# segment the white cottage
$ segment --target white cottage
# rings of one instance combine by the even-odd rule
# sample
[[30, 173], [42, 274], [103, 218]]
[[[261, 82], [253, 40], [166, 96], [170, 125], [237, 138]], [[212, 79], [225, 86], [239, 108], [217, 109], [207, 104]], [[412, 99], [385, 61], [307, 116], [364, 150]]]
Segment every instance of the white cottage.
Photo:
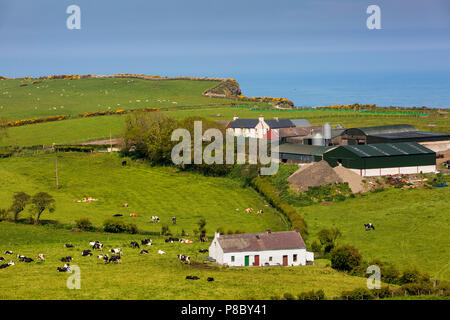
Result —
[[268, 231], [263, 233], [224, 235], [216, 234], [209, 248], [209, 255], [216, 260], [217, 263], [235, 267], [242, 266], [295, 266], [313, 264], [314, 260], [314, 256], [312, 252], [306, 251], [306, 246], [300, 234], [295, 231], [272, 232]]

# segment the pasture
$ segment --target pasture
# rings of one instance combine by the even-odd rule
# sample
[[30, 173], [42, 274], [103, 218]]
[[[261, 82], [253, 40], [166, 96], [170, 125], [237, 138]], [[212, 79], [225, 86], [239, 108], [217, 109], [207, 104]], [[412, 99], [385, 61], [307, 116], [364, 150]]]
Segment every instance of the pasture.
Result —
[[[5, 249], [14, 251], [13, 259], [17, 265], [0, 270], [0, 300], [9, 299], [158, 299], [168, 300], [193, 299], [268, 299], [272, 296], [281, 296], [286, 292], [297, 294], [305, 291], [323, 289], [328, 297], [337, 296], [342, 291], [365, 286], [366, 278], [353, 277], [337, 272], [326, 266], [326, 261], [317, 261], [315, 266], [248, 268], [222, 268], [201, 263], [208, 255], [198, 253], [199, 248], [208, 248], [209, 244], [202, 243], [184, 244], [178, 243], [168, 244], [158, 237], [151, 237], [154, 245], [145, 247], [149, 254], [140, 256], [139, 249], [132, 249], [129, 245], [130, 241], [144, 239], [142, 235], [107, 234], [103, 233], [73, 232], [56, 229], [46, 226], [16, 225], [9, 222], [0, 222], [0, 255], [9, 260], [11, 256], [4, 256]], [[94, 239], [106, 244], [104, 250], [119, 247], [123, 249], [122, 264], [104, 264], [97, 256], [102, 251], [94, 251], [94, 257], [81, 257], [81, 250], [88, 249], [88, 243]], [[65, 265], [59, 259], [70, 255], [75, 259], [69, 264], [79, 266], [81, 273], [81, 290], [68, 290], [65, 283], [70, 274], [57, 272], [56, 268]], [[14, 255], [19, 253], [34, 259], [40, 253], [46, 254], [46, 261], [28, 263], [18, 262]], [[186, 254], [191, 256], [191, 265], [181, 264], [176, 254]], [[200, 280], [185, 280], [188, 275], [197, 275]], [[64, 248], [65, 243], [73, 244], [75, 248]], [[214, 277], [214, 282], [207, 282], [206, 277]], [[158, 249], [167, 253], [163, 255], [157, 254]]]
[[[420, 270], [426, 272], [436, 278], [450, 280], [450, 252], [448, 248], [450, 244], [450, 217], [449, 188], [419, 189], [402, 190], [392, 188], [378, 193], [371, 193], [351, 199], [325, 206], [317, 205], [299, 208], [307, 221], [311, 242], [315, 238], [318, 231], [324, 228], [337, 227], [342, 233], [342, 238], [338, 239], [339, 244], [349, 243], [357, 247], [366, 260], [377, 258], [383, 261], [391, 262], [401, 269], [415, 266]], [[363, 223], [373, 223], [375, 230], [364, 231]]]
[[[55, 154], [48, 154], [0, 159], [0, 208], [9, 207], [13, 193], [21, 191], [31, 194], [41, 191], [49, 192], [56, 200], [56, 212], [50, 214], [44, 213], [42, 219], [55, 221], [65, 224], [73, 224], [78, 218], [89, 218], [94, 225], [100, 227], [107, 218], [112, 218], [115, 213], [124, 215], [116, 219], [136, 223], [141, 231], [160, 232], [162, 224], [168, 224], [172, 233], [180, 234], [183, 229], [191, 235], [198, 222], [203, 216], [207, 221], [206, 229], [209, 235], [213, 234], [220, 226], [226, 231], [262, 232], [269, 228], [275, 231], [286, 230], [287, 226], [279, 214], [265, 204], [264, 200], [252, 189], [241, 187], [238, 182], [228, 178], [214, 178], [188, 172], [183, 172], [171, 167], [152, 167], [145, 163], [130, 162], [126, 167], [121, 164], [123, 159], [114, 154], [100, 154], [58, 153], [59, 190], [55, 184]], [[246, 214], [244, 209], [252, 206], [255, 210], [264, 209], [264, 215]], [[90, 203], [77, 203], [72, 200], [80, 200], [86, 197], [92, 197], [100, 200]], [[150, 223], [151, 216], [159, 216], [161, 223]], [[174, 215], [177, 219], [177, 225], [171, 225], [171, 219]], [[137, 213], [139, 217], [130, 217], [130, 213]], [[127, 202], [129, 207], [121, 207]], [[24, 218], [30, 213], [24, 212]]]

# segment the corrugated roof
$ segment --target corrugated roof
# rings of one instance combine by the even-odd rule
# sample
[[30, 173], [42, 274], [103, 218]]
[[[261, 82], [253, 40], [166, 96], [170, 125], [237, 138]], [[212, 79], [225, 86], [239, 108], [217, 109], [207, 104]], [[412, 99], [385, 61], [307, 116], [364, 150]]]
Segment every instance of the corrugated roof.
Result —
[[278, 129], [278, 134], [280, 138], [286, 137], [305, 136], [310, 135], [312, 130], [318, 130], [321, 128], [319, 127], [294, 127], [290, 128], [282, 128]]
[[284, 143], [286, 144], [281, 144], [279, 147], [279, 153], [299, 154], [306, 155], [315, 155], [320, 156], [327, 151], [335, 147], [330, 146], [317, 146], [300, 144], [292, 143]]
[[255, 251], [277, 250], [290, 249], [302, 249], [306, 248], [305, 244], [300, 234], [295, 231], [284, 231], [282, 232], [274, 232], [270, 233], [266, 232], [262, 233], [242, 234], [226, 235], [220, 235], [217, 239], [224, 253], [234, 252]]
[[366, 127], [350, 128], [344, 131], [344, 134], [351, 131], [358, 130], [362, 131], [365, 135], [391, 134], [392, 133], [407, 132], [418, 131], [414, 126], [407, 124], [398, 124], [396, 125], [376, 126], [370, 127]]
[[358, 145], [354, 145], [340, 146], [356, 154], [361, 157], [373, 157], [388, 156], [407, 155], [430, 154], [435, 152], [415, 142], [402, 142], [398, 143], [386, 143], [378, 144]]
[[446, 136], [450, 137], [450, 134], [437, 133], [431, 132], [415, 131], [411, 131], [413, 132], [398, 132], [387, 134], [380, 134], [372, 135], [370, 136], [377, 137], [387, 139], [403, 139], [407, 138], [411, 139], [416, 138], [440, 137], [446, 137]]

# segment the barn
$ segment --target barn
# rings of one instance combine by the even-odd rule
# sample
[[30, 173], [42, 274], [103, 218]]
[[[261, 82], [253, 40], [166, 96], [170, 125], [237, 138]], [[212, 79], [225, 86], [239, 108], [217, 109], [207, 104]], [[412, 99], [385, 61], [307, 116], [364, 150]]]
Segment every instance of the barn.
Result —
[[304, 163], [317, 162], [322, 160], [323, 155], [326, 151], [331, 149], [334, 147], [318, 146], [309, 145], [290, 143], [286, 143], [279, 146], [279, 152], [280, 158], [282, 163]]
[[398, 143], [391, 143], [360, 145], [350, 145], [340, 146], [324, 153], [324, 159], [333, 167], [341, 165], [357, 173], [362, 176], [378, 176], [400, 174], [411, 174], [436, 172], [436, 153], [433, 151], [415, 142], [402, 142]]
[[395, 125], [391, 125], [367, 127], [351, 128], [345, 130], [341, 133], [339, 144], [346, 145], [374, 144], [377, 143], [412, 142], [417, 142], [422, 143], [429, 142], [446, 141], [450, 140], [450, 134], [439, 133], [420, 131], [412, 125], [406, 124], [397, 124]]
[[298, 232], [294, 231], [272, 232], [268, 230], [264, 233], [255, 233], [243, 234], [221, 235], [217, 232], [209, 248], [209, 255], [219, 264], [227, 265], [231, 267], [260, 266], [295, 266], [313, 264], [314, 256], [312, 252], [306, 251], [306, 246], [301, 236]]

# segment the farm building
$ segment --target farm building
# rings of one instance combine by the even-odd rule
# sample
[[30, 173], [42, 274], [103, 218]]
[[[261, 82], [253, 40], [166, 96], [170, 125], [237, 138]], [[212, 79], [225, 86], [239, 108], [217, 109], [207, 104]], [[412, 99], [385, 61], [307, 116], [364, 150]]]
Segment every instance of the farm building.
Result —
[[314, 256], [312, 252], [306, 251], [306, 246], [301, 236], [298, 232], [294, 231], [272, 232], [268, 230], [264, 233], [221, 235], [217, 232], [209, 248], [209, 253], [210, 257], [214, 258], [218, 264], [224, 264], [235, 267], [242, 266], [296, 266], [309, 264], [313, 264]]
[[396, 125], [392, 125], [368, 127], [350, 128], [343, 131], [340, 137], [339, 145], [356, 145], [367, 144], [382, 143], [405, 142], [418, 142], [445, 141], [449, 142], [450, 138], [450, 134], [419, 131], [414, 126], [406, 124], [400, 124]]
[[307, 145], [292, 143], [284, 143], [279, 146], [279, 153], [281, 162], [286, 163], [305, 163], [316, 162], [322, 160], [324, 153], [334, 147], [319, 146]]
[[391, 143], [377, 144], [340, 146], [326, 152], [323, 157], [332, 167], [338, 166], [339, 164], [357, 173], [362, 176], [378, 176], [400, 174], [410, 174], [436, 172], [436, 153], [433, 151], [415, 142], [402, 142], [398, 143]]
[[307, 120], [303, 119], [279, 119], [276, 117], [270, 120], [265, 120], [262, 115], [257, 119], [239, 119], [236, 115], [234, 118], [227, 126], [227, 134], [237, 136], [241, 136], [251, 138], [255, 138], [262, 139], [267, 132], [272, 129], [293, 128], [300, 126], [311, 126]]

